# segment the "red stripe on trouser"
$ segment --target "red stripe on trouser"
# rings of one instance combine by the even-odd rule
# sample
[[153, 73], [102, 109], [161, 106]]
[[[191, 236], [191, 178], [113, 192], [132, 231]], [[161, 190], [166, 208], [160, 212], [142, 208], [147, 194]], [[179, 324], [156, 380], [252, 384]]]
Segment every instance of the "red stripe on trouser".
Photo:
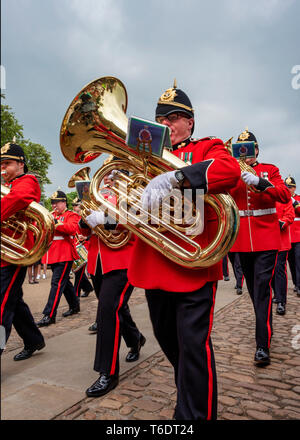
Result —
[[79, 290], [80, 285], [83, 275], [83, 274], [85, 270], [85, 265], [82, 269], [81, 275], [79, 280], [78, 283], [76, 291], [76, 295], [78, 298], [79, 294], [79, 292], [80, 288]]
[[49, 316], [52, 317], [54, 312], [57, 301], [58, 301], [58, 297], [62, 280], [66, 271], [67, 265], [68, 267], [68, 262], [66, 262], [63, 272], [59, 280], [58, 287], [56, 292], [54, 301], [52, 309]]
[[210, 420], [212, 415], [213, 393], [213, 374], [211, 362], [211, 350], [209, 345], [209, 341], [213, 323], [213, 318], [215, 302], [216, 288], [216, 283], [213, 283], [213, 303], [210, 312], [209, 324], [209, 328], [207, 337], [206, 342], [207, 362], [208, 370], [208, 409], [207, 420]]
[[242, 277], [241, 284], [241, 288], [243, 286], [244, 278], [244, 274]]
[[129, 286], [129, 282], [127, 282], [122, 292], [120, 297], [120, 301], [118, 307], [116, 311], [116, 328], [115, 332], [114, 345], [112, 363], [110, 374], [111, 375], [115, 374], [116, 363], [118, 352], [119, 339], [120, 327], [119, 317], [118, 313], [123, 303], [124, 297], [126, 291]]
[[2, 324], [3, 315], [4, 309], [6, 303], [12, 286], [15, 281], [16, 278], [21, 268], [21, 266], [19, 266], [16, 270], [13, 276], [5, 293], [3, 301], [1, 305], [0, 318], [0, 324]]
[[270, 318], [272, 303], [272, 289], [271, 285], [277, 263], [278, 253], [277, 251], [275, 262], [273, 269], [271, 278], [269, 283], [270, 291], [269, 301], [268, 312], [267, 320], [268, 338], [268, 349], [270, 346], [272, 333], [270, 323]]

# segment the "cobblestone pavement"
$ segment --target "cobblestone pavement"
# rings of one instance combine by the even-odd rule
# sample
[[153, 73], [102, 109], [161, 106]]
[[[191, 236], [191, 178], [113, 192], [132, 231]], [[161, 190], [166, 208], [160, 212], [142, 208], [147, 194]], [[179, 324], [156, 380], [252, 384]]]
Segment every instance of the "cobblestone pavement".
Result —
[[[215, 314], [212, 336], [215, 352], [218, 380], [218, 420], [294, 420], [300, 417], [300, 300], [293, 291], [289, 288], [287, 311], [286, 316], [277, 316], [273, 304], [273, 336], [271, 348], [271, 364], [264, 368], [254, 367], [253, 360], [255, 350], [254, 331], [254, 315], [252, 305], [247, 292]], [[56, 417], [55, 420], [171, 420], [176, 399], [172, 368], [160, 350], [155, 354], [122, 376], [118, 387], [107, 395], [100, 398], [86, 398]], [[132, 296], [137, 301], [143, 301], [143, 295]]]

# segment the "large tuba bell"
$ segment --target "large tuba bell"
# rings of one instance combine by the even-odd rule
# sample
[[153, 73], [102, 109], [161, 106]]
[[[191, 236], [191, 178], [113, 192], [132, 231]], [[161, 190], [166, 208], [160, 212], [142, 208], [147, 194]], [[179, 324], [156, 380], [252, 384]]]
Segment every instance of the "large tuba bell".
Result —
[[[1, 258], [8, 263], [23, 266], [30, 266], [42, 258], [49, 248], [53, 239], [55, 227], [54, 220], [50, 212], [45, 208], [36, 202], [31, 202], [27, 209], [18, 212], [1, 223]], [[9, 193], [10, 189], [1, 184], [1, 198]], [[31, 247], [28, 248], [28, 243], [33, 243]]]
[[[91, 182], [90, 189], [90, 197], [99, 209], [106, 210], [115, 214], [122, 223], [124, 209], [127, 213], [131, 210], [141, 213], [142, 209], [139, 202], [143, 189], [152, 178], [164, 172], [184, 167], [187, 164], [164, 148], [162, 158], [143, 154], [131, 148], [125, 143], [128, 121], [126, 116], [127, 102], [127, 95], [125, 87], [119, 79], [112, 77], [103, 77], [91, 82], [81, 90], [71, 103], [62, 122], [60, 137], [61, 150], [65, 158], [73, 163], [84, 163], [89, 162], [103, 153], [111, 154], [120, 159], [104, 165], [97, 171]], [[161, 215], [153, 221], [141, 221], [142, 216], [127, 216], [124, 227], [131, 231], [151, 246], [173, 261], [183, 266], [191, 268], [207, 267], [217, 263], [228, 253], [236, 238], [239, 227], [239, 215], [237, 207], [233, 199], [228, 194], [204, 195], [204, 202], [208, 204], [215, 210], [218, 220], [218, 226], [214, 239], [207, 247], [203, 248], [189, 234], [187, 225], [179, 225], [174, 221], [166, 221]], [[127, 174], [119, 173], [120, 186], [111, 188], [116, 194], [118, 201], [117, 206], [113, 206], [99, 193], [99, 187], [104, 177], [114, 169], [127, 170]], [[201, 216], [196, 213], [196, 223], [202, 221]], [[196, 230], [198, 225], [192, 224], [190, 230]], [[155, 224], [157, 219], [159, 224]]]
[[[119, 248], [125, 245], [129, 241], [131, 233], [127, 230], [117, 230], [119, 231], [109, 230], [105, 229], [103, 225], [97, 225], [93, 230], [101, 239], [108, 247], [115, 249]], [[90, 167], [83, 167], [73, 174], [68, 183], [68, 187], [73, 188], [78, 186], [78, 182], [90, 184], [90, 179], [89, 175], [90, 171]], [[90, 210], [98, 210], [99, 208], [97, 204], [91, 200], [89, 193], [83, 195], [80, 205], [81, 212], [81, 216], [84, 221], [89, 214]]]

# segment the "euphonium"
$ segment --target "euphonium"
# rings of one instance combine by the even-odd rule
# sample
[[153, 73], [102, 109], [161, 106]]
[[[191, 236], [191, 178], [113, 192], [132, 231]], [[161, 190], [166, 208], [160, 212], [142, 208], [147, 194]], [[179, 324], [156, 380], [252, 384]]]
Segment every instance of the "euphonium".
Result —
[[[127, 95], [125, 87], [121, 81], [112, 77], [104, 77], [91, 82], [81, 90], [71, 103], [62, 122], [60, 137], [61, 150], [65, 158], [73, 163], [87, 163], [103, 153], [111, 154], [120, 159], [104, 165], [97, 171], [91, 182], [90, 189], [91, 198], [98, 208], [115, 213], [118, 218], [122, 220], [122, 208], [135, 207], [140, 210], [139, 199], [143, 189], [152, 178], [159, 174], [186, 166], [186, 164], [165, 148], [161, 158], [142, 154], [126, 145], [125, 141], [128, 122], [126, 115], [127, 103]], [[214, 239], [207, 247], [203, 248], [187, 235], [187, 227], [166, 222], [160, 214], [158, 227], [150, 222], [143, 222], [133, 216], [128, 216], [123, 226], [130, 230], [147, 243], [173, 261], [183, 266], [191, 268], [207, 267], [217, 263], [228, 253], [236, 238], [239, 227], [239, 215], [237, 207], [233, 199], [228, 194], [204, 195], [204, 202], [208, 204], [215, 210], [218, 220], [218, 226]], [[112, 188], [117, 196], [118, 201], [117, 206], [113, 206], [99, 194], [99, 186], [105, 175], [109, 174], [113, 169], [126, 170], [130, 174], [119, 173], [120, 180], [128, 184]], [[197, 213], [195, 222], [202, 222], [201, 216]], [[197, 225], [193, 224], [191, 229], [197, 229]], [[163, 233], [168, 230], [168, 237]], [[126, 186], [125, 192], [121, 189]], [[175, 239], [170, 238], [171, 234]]]
[[[53, 239], [55, 227], [54, 221], [51, 213], [37, 202], [31, 202], [27, 209], [22, 210], [10, 217], [5, 221], [1, 222], [1, 258], [8, 263], [23, 266], [30, 266], [39, 260], [46, 253], [50, 246]], [[9, 188], [1, 184], [1, 198], [9, 193]], [[31, 248], [26, 248], [28, 237], [28, 233], [32, 235], [30, 242], [33, 243]]]
[[[119, 248], [125, 245], [129, 241], [131, 233], [127, 230], [120, 230], [116, 231], [112, 230], [106, 230], [103, 225], [99, 225], [92, 229], [101, 239], [108, 247], [115, 249]], [[89, 175], [90, 171], [90, 167], [84, 167], [79, 170], [73, 174], [68, 183], [68, 187], [73, 188], [76, 186], [76, 182], [85, 182], [90, 183], [90, 179]], [[99, 210], [98, 206], [91, 199], [88, 193], [81, 201], [80, 205], [81, 211], [80, 213], [82, 218], [84, 221], [89, 214], [90, 210]]]

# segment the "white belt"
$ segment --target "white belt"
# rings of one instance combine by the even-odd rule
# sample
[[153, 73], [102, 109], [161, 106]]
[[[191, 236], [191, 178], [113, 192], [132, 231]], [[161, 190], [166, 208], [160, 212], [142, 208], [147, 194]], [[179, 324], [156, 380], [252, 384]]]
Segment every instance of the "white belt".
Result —
[[300, 221], [300, 217], [296, 217], [298, 218], [294, 218], [294, 221]]
[[259, 216], [272, 214], [276, 213], [276, 208], [268, 208], [270, 209], [266, 209], [248, 210], [240, 210], [239, 213], [241, 217], [250, 216]]
[[[53, 240], [65, 240], [67, 237], [58, 236], [54, 236]], [[72, 239], [75, 237], [71, 236], [69, 237]]]

